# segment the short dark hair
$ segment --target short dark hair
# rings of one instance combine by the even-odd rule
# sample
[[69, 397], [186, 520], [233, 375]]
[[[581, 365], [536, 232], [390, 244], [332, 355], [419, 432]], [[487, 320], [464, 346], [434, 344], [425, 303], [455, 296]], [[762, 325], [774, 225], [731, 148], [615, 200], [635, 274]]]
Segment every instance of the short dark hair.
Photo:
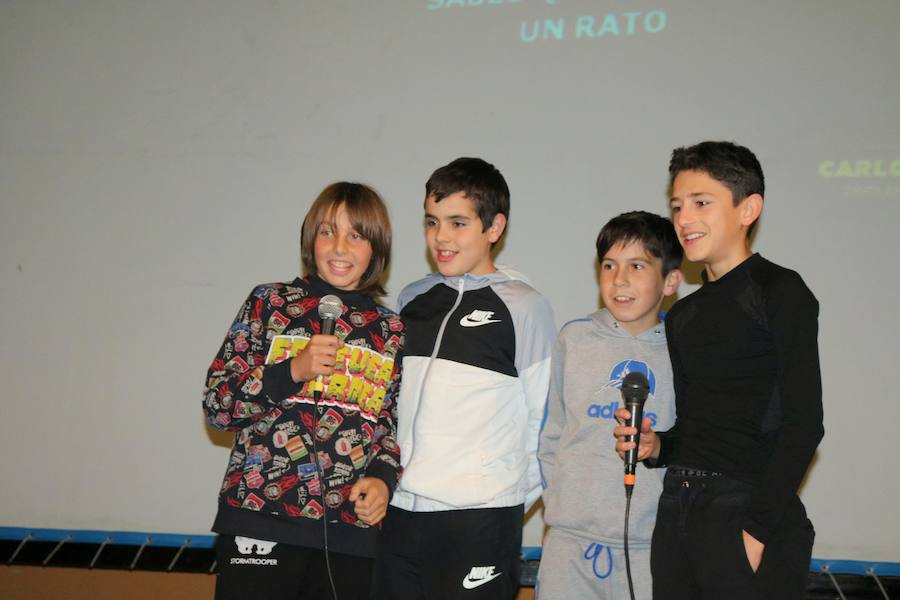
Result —
[[603, 226], [597, 238], [596, 245], [598, 259], [602, 262], [609, 249], [618, 244], [626, 245], [633, 242], [640, 242], [649, 254], [662, 260], [662, 277], [666, 276], [672, 271], [679, 268], [683, 259], [683, 249], [679, 241], [672, 223], [668, 218], [644, 211], [634, 211], [618, 215]]
[[[746, 147], [728, 141], [705, 141], [692, 146], [677, 148], [673, 151], [669, 166], [669, 186], [670, 190], [677, 175], [684, 171], [697, 171], [704, 172], [730, 189], [735, 207], [750, 195], [757, 194], [764, 197], [765, 185], [763, 171], [755, 154]], [[756, 223], [754, 221], [748, 229], [748, 236]]]
[[474, 208], [482, 223], [484, 232], [490, 227], [496, 215], [502, 213], [508, 220], [510, 209], [510, 195], [508, 186], [501, 172], [493, 165], [479, 158], [461, 157], [434, 171], [426, 183], [426, 199], [433, 196], [436, 203], [455, 193], [461, 192], [473, 202]]
[[378, 193], [372, 188], [363, 184], [343, 181], [331, 184], [322, 191], [309, 209], [303, 222], [301, 234], [301, 259], [306, 275], [318, 275], [314, 254], [315, 238], [322, 223], [332, 222], [339, 207], [344, 205], [349, 220], [355, 230], [371, 243], [372, 253], [368, 267], [361, 278], [356, 292], [378, 299], [386, 293], [381, 281], [382, 276], [388, 267], [390, 260], [392, 237], [389, 215], [384, 202]]

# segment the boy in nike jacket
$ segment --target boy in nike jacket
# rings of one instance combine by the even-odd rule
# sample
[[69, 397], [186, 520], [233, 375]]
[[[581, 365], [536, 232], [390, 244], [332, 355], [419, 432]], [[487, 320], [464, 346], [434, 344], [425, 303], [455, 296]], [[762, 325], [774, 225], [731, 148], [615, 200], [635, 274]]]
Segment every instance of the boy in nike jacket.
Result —
[[426, 184], [425, 215], [427, 245], [438, 272], [407, 286], [400, 295], [399, 308], [407, 328], [398, 427], [404, 473], [385, 519], [376, 566], [376, 597], [393, 600], [436, 598], [513, 598], [517, 592], [524, 510], [536, 501], [541, 491], [536, 454], [539, 428], [549, 385], [550, 353], [556, 330], [550, 303], [519, 275], [496, 267], [490, 252], [505, 230], [509, 212], [509, 190], [498, 169], [478, 158], [460, 158], [435, 171]]
[[[682, 277], [678, 269], [684, 255], [670, 220], [645, 212], [630, 212], [613, 218], [601, 230], [596, 245], [600, 268], [600, 288], [605, 309], [564, 325], [553, 351], [551, 383], [547, 415], [541, 434], [539, 455], [546, 488], [543, 495], [545, 507], [544, 521], [548, 525], [539, 572], [538, 597], [542, 600], [566, 600], [576, 598], [628, 598], [623, 529], [625, 509], [622, 461], [610, 451], [615, 411], [622, 403], [620, 390], [624, 376], [637, 370], [648, 378], [651, 393], [645, 404], [644, 413], [658, 427], [667, 428], [674, 422], [675, 410], [671, 367], [664, 328], [658, 317], [663, 298], [676, 292]], [[641, 468], [637, 473], [630, 511], [629, 548], [636, 599], [651, 599], [650, 545], [664, 473]]]

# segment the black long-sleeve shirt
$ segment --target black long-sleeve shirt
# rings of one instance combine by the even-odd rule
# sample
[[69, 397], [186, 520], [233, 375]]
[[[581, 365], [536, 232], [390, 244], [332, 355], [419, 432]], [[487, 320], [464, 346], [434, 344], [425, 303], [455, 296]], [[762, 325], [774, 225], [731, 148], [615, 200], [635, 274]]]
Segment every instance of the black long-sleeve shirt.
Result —
[[817, 340], [818, 303], [797, 272], [787, 270], [755, 254], [716, 281], [706, 282], [699, 290], [675, 304], [665, 319], [676, 397], [676, 425], [661, 435], [661, 450], [657, 464], [712, 470], [754, 485], [753, 501], [741, 526], [754, 537], [765, 544], [779, 524], [785, 507], [796, 493], [823, 433], [820, 373]]

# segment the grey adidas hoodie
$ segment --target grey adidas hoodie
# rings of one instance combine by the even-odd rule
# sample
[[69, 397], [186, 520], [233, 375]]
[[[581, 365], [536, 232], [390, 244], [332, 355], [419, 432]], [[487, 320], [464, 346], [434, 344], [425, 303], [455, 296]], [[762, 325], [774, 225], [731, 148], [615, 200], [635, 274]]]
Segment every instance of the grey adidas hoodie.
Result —
[[[550, 393], [541, 433], [538, 453], [543, 481], [544, 522], [548, 525], [610, 546], [621, 546], [623, 542], [625, 499], [622, 461], [615, 452], [613, 430], [616, 425], [613, 412], [622, 405], [620, 387], [625, 374], [634, 371], [642, 372], [650, 381], [650, 392], [643, 414], [650, 417], [654, 430], [666, 430], [674, 424], [675, 408], [672, 375], [664, 328], [661, 323], [635, 337], [618, 324], [605, 308], [585, 318], [567, 323], [560, 333], [552, 354]], [[665, 469], [649, 469], [639, 464], [631, 505], [629, 543], [634, 548], [649, 547]]]

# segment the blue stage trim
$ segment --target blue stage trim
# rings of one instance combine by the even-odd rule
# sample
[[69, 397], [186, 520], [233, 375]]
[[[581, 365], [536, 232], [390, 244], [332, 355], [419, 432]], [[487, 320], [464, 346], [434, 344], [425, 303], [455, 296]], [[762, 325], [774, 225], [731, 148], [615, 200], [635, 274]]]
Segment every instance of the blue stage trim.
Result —
[[215, 535], [198, 535], [167, 533], [88, 530], [74, 530], [31, 528], [11, 527], [0, 527], [0, 539], [22, 541], [30, 536], [32, 541], [79, 543], [102, 543], [139, 546], [145, 544], [158, 547], [178, 547], [187, 546], [195, 548], [212, 548], [215, 541]]
[[895, 577], [900, 576], [900, 563], [886, 562], [874, 562], [834, 559], [819, 559], [813, 558], [811, 561], [810, 572], [822, 572], [826, 570], [832, 573], [843, 574], [850, 574], [867, 575], [871, 573], [880, 577], [892, 576]]
[[[0, 539], [20, 541], [30, 536], [31, 541], [51, 542], [84, 543], [131, 545], [138, 546], [145, 544], [158, 547], [174, 547], [213, 548], [216, 536], [168, 533], [89, 530], [74, 530], [14, 527], [0, 527]], [[810, 565], [810, 572], [822, 572], [826, 570], [835, 574], [869, 575], [871, 572], [880, 577], [891, 576], [900, 578], [900, 563], [863, 561], [836, 559], [821, 559], [813, 558]], [[522, 550], [522, 559], [528, 561], [540, 561], [542, 549], [538, 546], [524, 546]]]

